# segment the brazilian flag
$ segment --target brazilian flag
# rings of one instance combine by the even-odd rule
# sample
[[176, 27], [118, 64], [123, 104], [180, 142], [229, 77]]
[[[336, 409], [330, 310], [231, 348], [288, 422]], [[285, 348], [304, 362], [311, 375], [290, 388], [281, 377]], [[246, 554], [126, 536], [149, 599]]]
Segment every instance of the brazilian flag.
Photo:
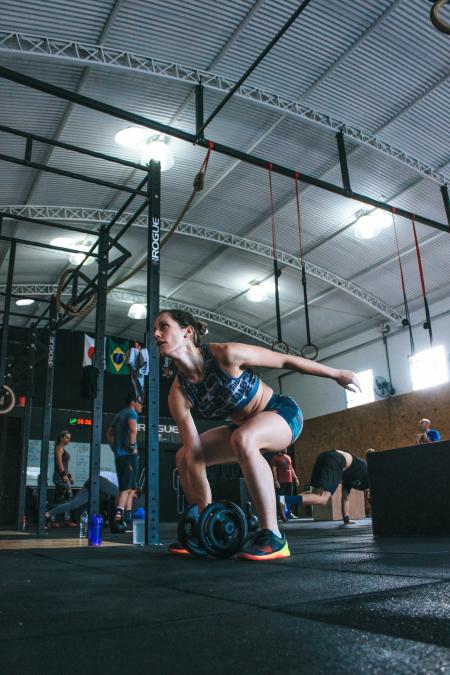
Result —
[[109, 337], [108, 338], [107, 361], [106, 370], [108, 373], [116, 375], [129, 375], [129, 370], [126, 361], [126, 352], [129, 350], [128, 341], [117, 341]]

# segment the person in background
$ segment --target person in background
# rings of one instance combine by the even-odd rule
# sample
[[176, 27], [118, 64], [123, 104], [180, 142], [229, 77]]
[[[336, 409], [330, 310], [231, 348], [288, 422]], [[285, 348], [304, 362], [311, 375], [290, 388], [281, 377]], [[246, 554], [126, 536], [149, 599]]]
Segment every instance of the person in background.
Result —
[[[47, 525], [53, 527], [59, 526], [54, 521], [55, 516], [67, 510], [71, 511], [79, 508], [87, 504], [89, 500], [89, 479], [84, 484], [83, 488], [67, 503], [58, 505], [46, 512]], [[100, 494], [106, 497], [117, 497], [118, 493], [118, 482], [116, 474], [112, 472], [101, 470], [99, 476], [100, 490]]]
[[[299, 484], [299, 480], [293, 467], [292, 461], [287, 449], [278, 452], [271, 458], [270, 463], [274, 479], [274, 483], [276, 491], [278, 504], [278, 512], [281, 519], [284, 523], [288, 521], [288, 517], [285, 506], [285, 501], [282, 497], [287, 496], [289, 497], [294, 495], [294, 483], [298, 490]], [[289, 517], [296, 517], [290, 512]]]
[[431, 423], [429, 419], [425, 418], [420, 420], [418, 425], [419, 429], [419, 433], [416, 438], [418, 444], [426, 444], [440, 441], [440, 433], [437, 429], [431, 428]]
[[[55, 505], [64, 504], [73, 498], [72, 488], [73, 482], [69, 469], [70, 454], [66, 449], [71, 440], [71, 435], [68, 430], [63, 430], [58, 434], [55, 442], [54, 455], [54, 465], [53, 480], [55, 487]], [[70, 519], [70, 512], [66, 506], [63, 511], [64, 515], [63, 525], [66, 527], [77, 527], [77, 524]], [[60, 527], [60, 524], [55, 524], [56, 527]]]
[[111, 524], [111, 532], [125, 532], [127, 528], [127, 522], [131, 520], [131, 513], [133, 501], [138, 487], [139, 473], [139, 458], [136, 440], [138, 415], [142, 413], [142, 402], [135, 392], [130, 392], [125, 400], [126, 406], [116, 415], [111, 425], [106, 431], [106, 439], [114, 453], [119, 490], [114, 518]]
[[[320, 505], [325, 506], [335, 492], [340, 483], [342, 483], [342, 495], [341, 506], [343, 522], [346, 525], [354, 525], [354, 521], [350, 520], [349, 511], [349, 498], [351, 489], [363, 490], [369, 497], [369, 484], [367, 463], [362, 459], [342, 450], [330, 450], [319, 454], [313, 467], [310, 483], [315, 492], [305, 492], [300, 495], [285, 499], [288, 504]], [[369, 449], [365, 453], [374, 452], [373, 448]]]
[[127, 354], [127, 360], [129, 368], [131, 381], [136, 395], [140, 401], [144, 401], [144, 386], [145, 376], [149, 374], [149, 356], [147, 348], [140, 341], [134, 340], [131, 342], [131, 346]]

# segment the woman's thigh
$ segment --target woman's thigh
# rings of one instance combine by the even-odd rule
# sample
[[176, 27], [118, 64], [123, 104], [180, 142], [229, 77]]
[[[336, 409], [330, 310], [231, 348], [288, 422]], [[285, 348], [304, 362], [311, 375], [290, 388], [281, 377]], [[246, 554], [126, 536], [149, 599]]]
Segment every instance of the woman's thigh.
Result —
[[231, 447], [231, 436], [232, 432], [228, 426], [223, 426], [214, 428], [200, 434], [200, 438], [202, 446], [203, 455], [206, 466], [221, 464], [234, 463], [237, 461], [235, 456]]
[[270, 411], [263, 411], [253, 416], [244, 422], [235, 432], [242, 435], [246, 445], [255, 446], [259, 449], [265, 452], [283, 450], [291, 444], [292, 440], [292, 432], [287, 422], [278, 413]]

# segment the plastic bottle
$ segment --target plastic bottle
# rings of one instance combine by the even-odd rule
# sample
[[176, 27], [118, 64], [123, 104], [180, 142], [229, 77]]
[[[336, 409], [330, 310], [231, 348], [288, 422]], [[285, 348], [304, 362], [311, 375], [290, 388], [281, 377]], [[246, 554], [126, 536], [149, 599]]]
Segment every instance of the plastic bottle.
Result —
[[144, 509], [140, 507], [134, 512], [132, 516], [133, 530], [133, 544], [140, 545], [145, 545], [145, 513]]
[[89, 517], [88, 513], [89, 512], [85, 511], [81, 514], [79, 526], [79, 535], [80, 539], [82, 538], [86, 538], [88, 533]]
[[103, 519], [101, 515], [93, 513], [91, 517], [88, 529], [88, 540], [89, 546], [101, 546], [102, 540], [102, 531]]

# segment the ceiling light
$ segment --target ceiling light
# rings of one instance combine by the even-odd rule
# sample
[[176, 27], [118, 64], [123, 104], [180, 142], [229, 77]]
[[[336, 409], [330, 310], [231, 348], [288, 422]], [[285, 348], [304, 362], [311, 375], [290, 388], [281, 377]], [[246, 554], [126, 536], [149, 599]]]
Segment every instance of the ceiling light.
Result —
[[354, 226], [354, 232], [357, 238], [362, 239], [370, 239], [376, 236], [384, 229], [388, 227], [392, 224], [392, 218], [389, 213], [381, 209], [376, 209], [359, 217]]
[[18, 306], [27, 306], [33, 304], [35, 301], [33, 299], [29, 298], [21, 298], [23, 299], [18, 299], [15, 304]]
[[143, 304], [136, 303], [132, 304], [128, 312], [128, 317], [132, 319], [145, 319], [147, 315], [147, 310], [145, 305]]
[[267, 288], [260, 284], [251, 285], [246, 295], [247, 299], [252, 302], [264, 302], [267, 298], [268, 292]]
[[174, 159], [172, 153], [166, 142], [160, 138], [155, 139], [155, 137], [148, 139], [143, 148], [141, 159], [141, 164], [148, 165], [152, 159], [153, 160], [160, 162], [162, 172], [167, 171], [174, 165]]
[[63, 237], [59, 237], [55, 238], [50, 241], [50, 245], [53, 246], [67, 248], [72, 248], [73, 246], [73, 240]]
[[72, 244], [71, 248], [75, 248], [75, 249], [80, 251], [80, 253], [74, 253], [70, 254], [69, 258], [69, 262], [74, 265], [80, 265], [82, 262], [84, 266], [91, 265], [95, 261], [94, 257], [90, 256], [86, 258], [84, 252], [90, 251], [92, 244], [89, 245], [76, 243], [77, 244]]
[[144, 144], [147, 139], [149, 135], [149, 131], [143, 128], [137, 127], [129, 127], [123, 129], [116, 134], [115, 139], [116, 143], [122, 146], [131, 148], [140, 146]]

